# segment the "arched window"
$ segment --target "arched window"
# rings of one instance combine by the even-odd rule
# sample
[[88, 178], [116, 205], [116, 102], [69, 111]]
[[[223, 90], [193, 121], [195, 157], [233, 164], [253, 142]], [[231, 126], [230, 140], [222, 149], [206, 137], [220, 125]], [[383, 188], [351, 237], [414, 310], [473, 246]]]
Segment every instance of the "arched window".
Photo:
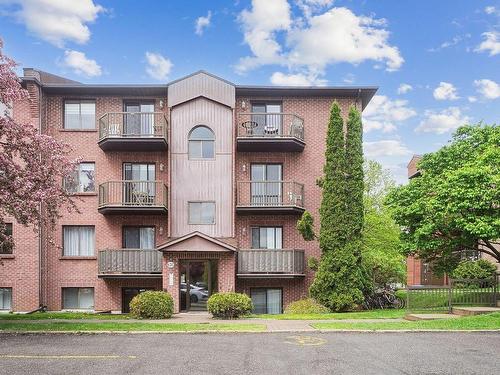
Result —
[[189, 139], [188, 150], [190, 159], [213, 159], [215, 154], [215, 135], [211, 129], [205, 126], [197, 126], [193, 128], [189, 135]]

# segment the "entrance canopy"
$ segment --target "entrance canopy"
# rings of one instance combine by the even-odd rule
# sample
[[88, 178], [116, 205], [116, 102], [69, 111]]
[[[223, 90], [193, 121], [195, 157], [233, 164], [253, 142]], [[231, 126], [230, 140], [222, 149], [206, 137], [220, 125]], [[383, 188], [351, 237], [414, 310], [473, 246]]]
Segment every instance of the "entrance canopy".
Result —
[[236, 252], [237, 250], [235, 247], [221, 241], [213, 238], [200, 232], [194, 232], [182, 237], [177, 238], [159, 246], [156, 250], [166, 252]]

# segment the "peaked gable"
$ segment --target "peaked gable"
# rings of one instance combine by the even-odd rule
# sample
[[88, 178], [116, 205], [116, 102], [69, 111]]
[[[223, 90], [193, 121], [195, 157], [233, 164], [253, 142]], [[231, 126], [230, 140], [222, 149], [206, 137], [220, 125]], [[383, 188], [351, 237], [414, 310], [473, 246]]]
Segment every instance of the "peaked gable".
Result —
[[160, 251], [177, 252], [225, 252], [236, 251], [236, 248], [230, 245], [218, 240], [199, 232], [194, 232], [185, 236], [172, 240], [160, 246], [156, 249]]
[[168, 89], [168, 105], [172, 107], [199, 97], [204, 97], [232, 108], [235, 106], [235, 86], [229, 82], [203, 71], [201, 71], [180, 79], [169, 84]]

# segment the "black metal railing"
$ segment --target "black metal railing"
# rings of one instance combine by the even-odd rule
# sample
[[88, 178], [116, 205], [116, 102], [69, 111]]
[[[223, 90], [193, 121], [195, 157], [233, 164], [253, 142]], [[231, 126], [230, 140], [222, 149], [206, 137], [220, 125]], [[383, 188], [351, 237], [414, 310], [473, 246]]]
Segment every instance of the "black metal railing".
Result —
[[304, 139], [304, 120], [295, 114], [285, 113], [240, 113], [238, 116], [238, 137], [273, 137], [282, 138], [289, 137], [296, 138], [303, 141]]
[[105, 114], [99, 118], [99, 141], [108, 138], [161, 138], [166, 139], [167, 135], [167, 118], [164, 112], [111, 112]]

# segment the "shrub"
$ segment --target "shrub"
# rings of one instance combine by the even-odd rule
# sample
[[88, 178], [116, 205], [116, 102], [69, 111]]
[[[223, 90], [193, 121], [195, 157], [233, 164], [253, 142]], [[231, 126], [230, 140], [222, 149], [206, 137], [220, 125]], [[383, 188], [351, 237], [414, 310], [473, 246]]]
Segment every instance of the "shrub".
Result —
[[253, 306], [252, 302], [249, 296], [245, 294], [232, 292], [222, 292], [213, 294], [208, 300], [208, 305], [207, 303], [208, 310], [215, 318], [230, 319], [235, 319], [251, 313]]
[[312, 270], [313, 271], [317, 271], [319, 266], [319, 261], [317, 258], [313, 257], [308, 257], [307, 262], [308, 268]]
[[130, 312], [132, 317], [146, 319], [163, 319], [172, 317], [174, 306], [173, 299], [170, 294], [162, 291], [145, 291], [134, 297], [130, 303]]
[[496, 266], [488, 260], [482, 259], [474, 261], [469, 260], [461, 261], [459, 264], [451, 274], [451, 277], [457, 279], [487, 279], [492, 277], [492, 273], [496, 271]]
[[301, 300], [295, 301], [291, 303], [287, 306], [285, 310], [285, 314], [321, 314], [330, 312], [328, 308], [320, 304], [311, 298], [306, 298]]

